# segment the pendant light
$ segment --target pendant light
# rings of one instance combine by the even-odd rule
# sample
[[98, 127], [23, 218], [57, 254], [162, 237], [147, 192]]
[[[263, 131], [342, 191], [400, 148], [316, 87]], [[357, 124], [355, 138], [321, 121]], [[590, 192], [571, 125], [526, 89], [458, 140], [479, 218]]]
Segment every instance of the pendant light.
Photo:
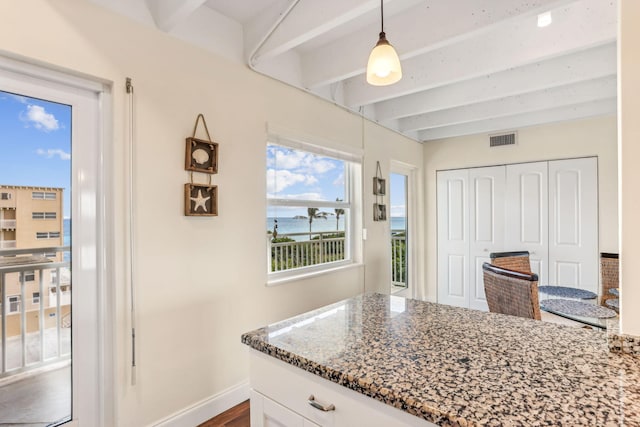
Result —
[[402, 77], [402, 72], [399, 58], [393, 46], [387, 41], [384, 28], [383, 0], [381, 0], [381, 31], [379, 34], [379, 39], [376, 45], [371, 52], [368, 61], [366, 74], [368, 83], [375, 86], [384, 86], [393, 84], [399, 81]]

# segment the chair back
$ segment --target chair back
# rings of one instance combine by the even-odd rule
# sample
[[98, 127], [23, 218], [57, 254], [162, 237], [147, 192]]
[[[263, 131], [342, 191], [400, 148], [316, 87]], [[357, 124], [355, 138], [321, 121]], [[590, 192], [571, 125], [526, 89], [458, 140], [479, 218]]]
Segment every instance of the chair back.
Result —
[[510, 270], [513, 270], [525, 273], [532, 273], [531, 269], [529, 255], [529, 251], [518, 251], [514, 252], [494, 252], [490, 254], [491, 264], [503, 268]]
[[619, 287], [619, 258], [618, 254], [610, 253], [601, 253], [600, 256], [601, 280], [602, 284], [601, 301], [600, 300], [601, 305], [606, 305], [605, 303], [607, 299], [619, 298], [609, 292], [610, 289]]
[[490, 312], [505, 314], [538, 320], [541, 320], [541, 318], [538, 295], [538, 276], [533, 273], [525, 273], [513, 270], [503, 268], [484, 262], [483, 267], [484, 288], [486, 298]]

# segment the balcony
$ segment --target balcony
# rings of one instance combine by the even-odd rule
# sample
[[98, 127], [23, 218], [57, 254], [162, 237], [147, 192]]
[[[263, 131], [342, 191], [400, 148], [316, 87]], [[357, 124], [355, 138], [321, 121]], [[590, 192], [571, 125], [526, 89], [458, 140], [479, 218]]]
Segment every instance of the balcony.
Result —
[[[41, 254], [69, 251], [69, 247], [51, 247], [34, 249], [4, 250], [0, 251], [0, 331], [1, 335], [0, 370], [0, 385], [7, 382], [7, 378], [63, 361], [69, 360], [71, 351], [70, 344], [70, 322], [67, 318], [70, 311], [70, 265], [69, 261], [53, 262]], [[24, 279], [29, 277], [34, 280]]]
[[0, 249], [12, 249], [16, 248], [16, 240], [0, 240]]
[[16, 220], [14, 219], [3, 219], [5, 220], [0, 220], [0, 229], [5, 230], [15, 230], [16, 226]]

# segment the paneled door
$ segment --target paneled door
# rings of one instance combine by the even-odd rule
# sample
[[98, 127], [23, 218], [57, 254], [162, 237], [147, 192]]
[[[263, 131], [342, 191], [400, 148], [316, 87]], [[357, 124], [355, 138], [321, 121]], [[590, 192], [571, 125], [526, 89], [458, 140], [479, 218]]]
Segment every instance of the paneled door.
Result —
[[582, 288], [598, 293], [598, 231], [597, 158], [588, 158], [554, 161], [549, 161], [549, 284]]
[[438, 171], [437, 173], [438, 263], [438, 302], [456, 306], [468, 307], [470, 299], [469, 294], [469, 223], [468, 192], [469, 170]]
[[505, 170], [505, 166], [497, 166], [493, 167], [475, 168], [469, 170], [469, 241], [470, 245], [469, 304], [470, 308], [488, 311], [484, 289], [482, 264], [490, 261], [490, 253], [502, 250], [504, 244]]
[[530, 252], [530, 260], [532, 271], [539, 275], [539, 283], [544, 284], [548, 283], [548, 256], [549, 250], [548, 235], [548, 162], [528, 163], [506, 165], [506, 210], [504, 251], [521, 251], [526, 250]]

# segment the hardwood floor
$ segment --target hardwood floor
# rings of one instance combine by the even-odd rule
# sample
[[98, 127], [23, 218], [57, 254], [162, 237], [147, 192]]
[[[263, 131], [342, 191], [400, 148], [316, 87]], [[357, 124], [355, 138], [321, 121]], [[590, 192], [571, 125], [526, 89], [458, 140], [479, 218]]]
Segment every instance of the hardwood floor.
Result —
[[250, 414], [249, 399], [215, 417], [199, 425], [198, 427], [250, 427]]

